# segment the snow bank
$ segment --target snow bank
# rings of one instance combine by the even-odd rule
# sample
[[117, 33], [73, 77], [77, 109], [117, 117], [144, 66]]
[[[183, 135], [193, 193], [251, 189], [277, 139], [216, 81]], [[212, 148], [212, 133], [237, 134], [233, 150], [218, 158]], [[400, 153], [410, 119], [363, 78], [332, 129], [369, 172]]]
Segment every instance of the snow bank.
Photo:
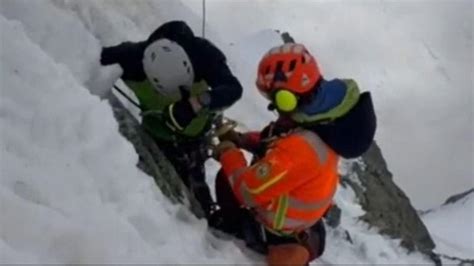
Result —
[[[0, 209], [2, 216], [0, 223], [0, 263], [185, 263], [198, 262], [202, 263], [247, 262], [232, 242], [222, 242], [212, 237], [206, 230], [206, 222], [197, 220], [183, 207], [172, 205], [160, 192], [152, 179], [138, 170], [135, 165], [138, 159], [133, 147], [118, 133], [118, 127], [108, 104], [89, 94], [76, 74], [88, 72], [89, 65], [80, 63], [75, 68], [56, 61], [57, 57], [61, 50], [49, 50], [38, 44], [26, 26], [0, 16], [0, 28], [3, 36], [0, 59], [2, 66], [1, 70], [0, 129], [1, 134]], [[93, 58], [98, 52], [97, 48], [78, 58]], [[36, 15], [49, 16], [50, 9], [38, 9]], [[62, 36], [53, 40], [61, 43]]]
[[[335, 202], [341, 210], [341, 223], [335, 230], [327, 226], [327, 243], [326, 250], [321, 258], [320, 263], [339, 264], [370, 264], [374, 265], [391, 264], [403, 264], [410, 265], [431, 263], [427, 258], [416, 252], [410, 253], [405, 249], [400, 247], [400, 240], [390, 238], [379, 234], [377, 228], [370, 228], [366, 223], [359, 221], [358, 217], [362, 216], [364, 212], [359, 204], [354, 192], [350, 187], [344, 187], [340, 186], [336, 193]], [[317, 265], [316, 262], [311, 265]]]
[[464, 259], [474, 259], [474, 193], [471, 193], [455, 203], [443, 205], [436, 209], [429, 211], [421, 217], [431, 234], [436, 244], [436, 251], [442, 254], [456, 257]]

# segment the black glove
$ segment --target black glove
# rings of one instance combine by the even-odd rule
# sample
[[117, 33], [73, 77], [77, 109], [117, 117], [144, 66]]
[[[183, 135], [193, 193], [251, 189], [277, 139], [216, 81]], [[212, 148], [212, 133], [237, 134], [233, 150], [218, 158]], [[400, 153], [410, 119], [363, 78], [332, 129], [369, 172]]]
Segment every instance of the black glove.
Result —
[[125, 55], [126, 56], [128, 51], [133, 47], [133, 44], [129, 42], [127, 42], [114, 46], [108, 47], [104, 47], [101, 52], [100, 64], [104, 65], [108, 65], [112, 64], [119, 63], [124, 60]]
[[172, 130], [176, 132], [182, 132], [191, 122], [197, 115], [189, 101], [190, 100], [182, 100], [168, 106], [165, 111], [166, 125]]
[[135, 43], [129, 42], [125, 42], [118, 45], [109, 47], [104, 47], [101, 52], [100, 64], [104, 65], [119, 64], [124, 72], [122, 78], [126, 80], [130, 80], [141, 81], [146, 78], [145, 74], [143, 70], [142, 62], [144, 47], [144, 42]]

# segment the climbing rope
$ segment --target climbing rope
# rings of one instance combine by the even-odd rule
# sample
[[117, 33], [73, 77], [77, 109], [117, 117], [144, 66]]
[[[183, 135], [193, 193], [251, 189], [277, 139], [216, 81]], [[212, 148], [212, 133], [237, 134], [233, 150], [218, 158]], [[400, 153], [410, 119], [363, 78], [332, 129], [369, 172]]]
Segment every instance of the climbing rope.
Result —
[[141, 106], [127, 95], [126, 93], [119, 88], [118, 89], [117, 85], [113, 85], [115, 86], [113, 88], [129, 101], [131, 103], [142, 111], [144, 111], [143, 107]]
[[202, 0], [202, 37], [205, 38], [205, 32], [206, 16], [206, 0]]

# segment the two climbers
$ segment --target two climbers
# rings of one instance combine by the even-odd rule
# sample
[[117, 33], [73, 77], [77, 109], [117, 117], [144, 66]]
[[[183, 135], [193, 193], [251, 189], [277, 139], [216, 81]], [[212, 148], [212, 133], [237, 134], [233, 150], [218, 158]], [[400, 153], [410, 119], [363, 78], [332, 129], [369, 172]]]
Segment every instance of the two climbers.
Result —
[[[360, 156], [371, 145], [375, 130], [375, 117], [369, 92], [360, 93], [354, 80], [324, 80], [315, 59], [302, 44], [287, 44], [272, 48], [261, 60], [258, 71], [257, 88], [270, 101], [269, 109], [278, 111], [278, 119], [259, 132], [238, 133], [233, 130], [220, 137], [221, 141], [214, 149], [214, 156], [223, 166], [216, 180], [217, 211], [205, 180], [204, 162], [208, 157], [208, 140], [206, 135], [211, 129], [219, 112], [232, 105], [241, 97], [242, 87], [230, 70], [221, 51], [207, 40], [195, 36], [189, 27], [182, 21], [172, 21], [161, 26], [145, 41], [134, 43], [128, 42], [102, 49], [101, 60], [102, 65], [119, 64], [123, 70], [122, 78], [138, 99], [142, 110], [142, 125], [153, 138], [171, 162], [187, 187], [191, 190], [203, 209], [210, 225], [244, 239], [250, 247], [265, 254], [270, 265], [283, 264], [304, 265], [324, 252], [325, 229], [321, 219], [330, 207], [338, 184], [337, 163], [340, 156], [348, 158]], [[246, 162], [241, 149], [246, 149], [255, 155], [251, 165]]]
[[[273, 122], [260, 132], [243, 133], [231, 132], [221, 137], [221, 141], [214, 151], [215, 158], [220, 161], [222, 168], [216, 180], [216, 191], [217, 201], [221, 208], [211, 220], [215, 227], [244, 239], [250, 247], [267, 255], [268, 265], [286, 264], [297, 265], [305, 265], [315, 258], [321, 255], [324, 250], [325, 229], [321, 219], [330, 207], [339, 181], [337, 167], [340, 156], [349, 157], [357, 157], [367, 150], [373, 139], [376, 125], [370, 94], [366, 93], [360, 94], [357, 84], [352, 80], [325, 80], [322, 76], [315, 59], [302, 44], [289, 43], [270, 49], [264, 56], [259, 64], [257, 82], [258, 89], [270, 102], [269, 108], [277, 111], [279, 115], [277, 121]], [[255, 154], [252, 163], [248, 164], [241, 149], [247, 150]]]
[[115, 46], [102, 48], [101, 61], [102, 65], [119, 64], [123, 71], [121, 78], [137, 97], [142, 111], [142, 125], [149, 134], [153, 137], [157, 144], [171, 162], [184, 183], [191, 191], [200, 204], [207, 217], [215, 206], [205, 180], [204, 162], [208, 157], [208, 145], [206, 135], [212, 127], [213, 122], [221, 111], [235, 103], [242, 96], [242, 87], [229, 68], [222, 52], [208, 40], [195, 36], [187, 24], [181, 21], [171, 21], [162, 25], [153, 32], [147, 40], [139, 42], [125, 42]]

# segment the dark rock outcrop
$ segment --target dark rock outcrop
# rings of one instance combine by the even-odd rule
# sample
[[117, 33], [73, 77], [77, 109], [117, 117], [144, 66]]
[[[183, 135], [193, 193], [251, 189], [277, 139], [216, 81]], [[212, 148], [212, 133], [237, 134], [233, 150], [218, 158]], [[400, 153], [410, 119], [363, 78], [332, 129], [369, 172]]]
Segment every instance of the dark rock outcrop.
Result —
[[397, 239], [401, 239], [401, 244], [410, 251], [419, 251], [429, 256], [436, 264], [440, 264], [440, 259], [433, 251], [435, 245], [427, 229], [415, 209], [411, 204], [409, 199], [401, 189], [396, 185], [379, 148], [375, 142], [362, 157], [362, 163], [353, 163], [351, 172], [356, 174], [359, 182], [356, 182], [347, 176], [343, 176], [341, 183], [344, 185], [349, 185], [354, 191], [362, 207], [367, 213], [359, 218], [368, 224], [377, 228], [381, 233]]
[[338, 227], [340, 225], [341, 215], [341, 210], [337, 205], [333, 205], [329, 211], [324, 216], [326, 224], [334, 228]]
[[287, 32], [285, 32], [281, 34], [282, 40], [283, 38], [284, 43], [295, 43], [295, 41], [291, 35]]
[[455, 203], [469, 195], [469, 194], [474, 193], [474, 188], [471, 189], [466, 191], [452, 196], [447, 199], [444, 204], [444, 205], [451, 204]]
[[119, 124], [119, 132], [132, 143], [139, 157], [137, 165], [139, 168], [153, 178], [163, 194], [169, 198], [172, 202], [189, 204], [192, 212], [198, 217], [204, 217], [204, 214], [200, 206], [178, 176], [174, 168], [169, 161], [160, 150], [153, 139], [145, 132], [138, 122], [113, 94], [109, 93], [107, 97], [111, 105], [115, 117]]

